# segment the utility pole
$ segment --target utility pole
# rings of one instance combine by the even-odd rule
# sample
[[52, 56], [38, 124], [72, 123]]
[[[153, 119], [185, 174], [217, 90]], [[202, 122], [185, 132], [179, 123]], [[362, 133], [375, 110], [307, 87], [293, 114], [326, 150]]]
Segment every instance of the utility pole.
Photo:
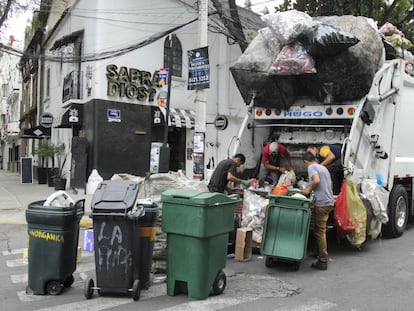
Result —
[[[196, 115], [195, 126], [194, 138], [196, 139], [196, 134], [199, 138], [200, 133], [204, 137], [202, 141], [204, 145], [203, 150], [205, 153], [205, 143], [206, 121], [206, 113], [207, 95], [206, 90], [202, 89], [200, 90], [196, 90], [195, 99], [195, 111]], [[199, 47], [204, 47], [208, 45], [208, 0], [199, 0], [198, 14], [199, 16]], [[203, 169], [203, 176], [205, 176], [204, 171], [204, 166]]]

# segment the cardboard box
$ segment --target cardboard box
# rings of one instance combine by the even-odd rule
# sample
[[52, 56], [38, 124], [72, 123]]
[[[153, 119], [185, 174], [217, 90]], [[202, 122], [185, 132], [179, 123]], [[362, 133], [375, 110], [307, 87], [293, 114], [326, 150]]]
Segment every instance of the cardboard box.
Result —
[[92, 252], [94, 249], [94, 240], [93, 229], [88, 229], [84, 231], [84, 242], [83, 249], [86, 251]]
[[253, 233], [251, 228], [239, 228], [237, 229], [236, 238], [235, 255], [234, 259], [237, 261], [248, 261], [251, 259], [252, 253], [252, 233]]

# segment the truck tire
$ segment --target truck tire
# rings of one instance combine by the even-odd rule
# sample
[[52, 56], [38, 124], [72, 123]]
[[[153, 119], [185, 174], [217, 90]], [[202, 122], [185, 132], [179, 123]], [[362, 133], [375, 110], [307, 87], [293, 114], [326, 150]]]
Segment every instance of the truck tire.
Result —
[[394, 186], [389, 197], [388, 210], [389, 222], [383, 225], [382, 232], [385, 237], [394, 238], [400, 237], [404, 232], [407, 226], [408, 218], [408, 196], [406, 191], [403, 185], [398, 184]]

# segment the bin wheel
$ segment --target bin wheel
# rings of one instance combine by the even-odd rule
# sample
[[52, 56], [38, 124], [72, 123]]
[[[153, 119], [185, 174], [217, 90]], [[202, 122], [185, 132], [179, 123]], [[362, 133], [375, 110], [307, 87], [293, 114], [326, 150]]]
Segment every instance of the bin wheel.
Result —
[[291, 267], [292, 271], [298, 271], [300, 268], [301, 262], [293, 262]]
[[268, 267], [272, 267], [273, 263], [273, 258], [269, 256], [266, 256], [265, 262], [265, 266]]
[[140, 281], [138, 280], [134, 280], [133, 284], [132, 293], [132, 297], [134, 301], [136, 301], [140, 299], [141, 288]]
[[217, 275], [213, 283], [212, 290], [213, 295], [220, 295], [224, 290], [226, 286], [226, 276], [224, 272], [222, 271], [220, 271]]
[[90, 277], [88, 277], [85, 282], [84, 285], [84, 295], [86, 298], [87, 299], [91, 299], [93, 297], [94, 287], [94, 282], [92, 278]]
[[64, 286], [63, 285], [60, 281], [52, 280], [54, 281], [49, 281], [46, 286], [46, 290], [48, 294], [53, 295], [57, 295], [61, 294], [62, 291]]
[[72, 275], [68, 277], [63, 283], [64, 287], [70, 287], [74, 282], [74, 276]]

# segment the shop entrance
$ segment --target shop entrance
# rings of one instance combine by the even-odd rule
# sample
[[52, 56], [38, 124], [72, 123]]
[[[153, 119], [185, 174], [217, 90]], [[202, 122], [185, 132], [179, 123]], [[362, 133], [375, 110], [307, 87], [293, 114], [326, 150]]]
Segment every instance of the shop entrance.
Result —
[[169, 145], [170, 149], [170, 171], [176, 171], [181, 170], [185, 171], [186, 151], [186, 128], [173, 127], [169, 127], [168, 140]]

